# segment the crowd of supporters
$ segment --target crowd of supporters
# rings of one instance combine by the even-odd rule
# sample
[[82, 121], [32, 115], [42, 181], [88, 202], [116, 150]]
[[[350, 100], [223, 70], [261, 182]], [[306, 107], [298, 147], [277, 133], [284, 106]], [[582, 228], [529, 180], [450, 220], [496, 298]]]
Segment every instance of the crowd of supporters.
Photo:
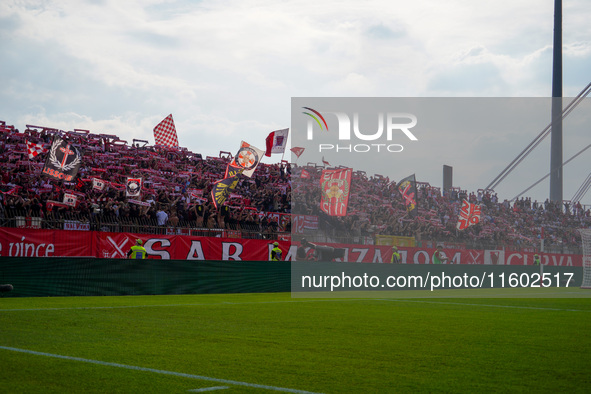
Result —
[[[591, 210], [578, 203], [573, 207], [569, 203], [559, 204], [547, 200], [543, 202], [533, 201], [529, 198], [521, 198], [514, 201], [499, 201], [495, 192], [482, 190], [471, 192], [454, 188], [446, 192], [425, 183], [417, 182], [418, 196], [418, 212], [414, 217], [408, 214], [401, 194], [396, 183], [381, 175], [367, 176], [363, 171], [354, 171], [347, 217], [332, 217], [325, 214], [319, 209], [320, 195], [319, 183], [322, 167], [307, 166], [293, 168], [293, 211], [300, 214], [319, 215], [322, 228], [334, 239], [351, 240], [373, 238], [377, 235], [411, 236], [420, 244], [426, 241], [433, 243], [440, 242], [477, 248], [488, 247], [495, 248], [503, 246], [518, 249], [539, 249], [543, 237], [545, 249], [559, 251], [576, 250], [580, 244], [580, 237], [576, 229], [591, 227]], [[464, 230], [457, 230], [458, 216], [464, 199], [481, 206], [481, 222]]]
[[[129, 144], [114, 135], [96, 134], [81, 130], [59, 134], [83, 151], [83, 160], [75, 182], [56, 182], [40, 175], [46, 155], [29, 159], [26, 142], [42, 143], [49, 147], [57, 130], [31, 127], [22, 132], [17, 129], [0, 124], [0, 153], [2, 193], [1, 215], [6, 221], [18, 217], [43, 218], [43, 227], [58, 228], [64, 220], [74, 220], [91, 223], [94, 229], [126, 229], [130, 231], [137, 227], [154, 230], [160, 227], [181, 228], [224, 229], [242, 231], [242, 236], [261, 236], [276, 237], [278, 232], [290, 232], [290, 215], [282, 215], [290, 212], [290, 167], [288, 163], [274, 164], [261, 163], [252, 178], [242, 177], [233, 193], [224, 205], [216, 209], [210, 196], [213, 183], [223, 177], [231, 157], [229, 153], [207, 158], [184, 149], [177, 149], [160, 146], [146, 146], [146, 141]], [[143, 182], [141, 197], [127, 198], [125, 187], [128, 177], [141, 178]], [[77, 196], [77, 205], [73, 207], [63, 204], [64, 194], [74, 191]], [[94, 187], [92, 179], [100, 179], [106, 185], [102, 191]]]
[[[368, 176], [362, 171], [354, 171], [347, 217], [330, 217], [319, 209], [320, 195], [319, 180], [323, 167], [261, 163], [251, 178], [241, 176], [238, 185], [226, 203], [216, 209], [210, 196], [213, 183], [223, 177], [231, 157], [230, 152], [221, 152], [219, 157], [202, 158], [200, 154], [161, 146], [148, 146], [146, 141], [127, 143], [114, 135], [96, 134], [80, 130], [61, 134], [84, 152], [82, 165], [77, 177], [84, 182], [55, 182], [41, 175], [45, 157], [29, 158], [25, 141], [50, 145], [56, 130], [29, 126], [23, 133], [0, 122], [1, 203], [0, 214], [5, 224], [16, 217], [43, 218], [43, 228], [58, 228], [67, 219], [90, 223], [93, 229], [107, 229], [113, 231], [115, 224], [125, 231], [138, 231], [138, 227], [151, 229], [170, 228], [224, 229], [242, 231], [242, 236], [276, 237], [278, 232], [290, 232], [292, 205], [294, 213], [319, 217], [319, 230], [336, 242], [354, 243], [370, 241], [377, 235], [413, 236], [417, 242], [445, 242], [473, 247], [489, 247], [538, 248], [543, 236], [547, 248], [574, 247], [579, 244], [577, 229], [591, 227], [591, 211], [579, 205], [558, 204], [549, 201], [539, 202], [524, 197], [513, 202], [498, 200], [494, 191], [469, 192], [455, 188], [444, 193], [438, 188], [418, 181], [418, 215], [408, 215], [396, 183], [380, 175]], [[455, 228], [463, 199], [480, 204], [482, 211], [480, 223], [461, 231]], [[142, 198], [127, 198], [124, 186], [128, 177], [143, 178]], [[75, 189], [79, 196], [77, 205], [73, 207], [62, 204], [64, 193]], [[108, 186], [102, 191], [93, 187], [92, 178], [104, 180]], [[307, 177], [301, 177], [304, 169]], [[292, 201], [292, 178], [294, 191]]]

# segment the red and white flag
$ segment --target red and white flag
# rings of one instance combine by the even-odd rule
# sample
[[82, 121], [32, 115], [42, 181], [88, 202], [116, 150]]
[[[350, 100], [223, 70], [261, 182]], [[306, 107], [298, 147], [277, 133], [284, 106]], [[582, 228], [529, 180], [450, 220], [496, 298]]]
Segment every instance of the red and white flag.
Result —
[[464, 199], [462, 205], [458, 218], [457, 229], [463, 230], [469, 227], [469, 226], [478, 224], [480, 220], [481, 210], [481, 205], [473, 204]]
[[175, 125], [171, 114], [170, 114], [154, 128], [154, 136], [156, 145], [162, 145], [172, 147], [178, 147], [179, 145]]
[[300, 178], [306, 179], [310, 179], [311, 178], [310, 174], [307, 170], [303, 169], [302, 169]]
[[69, 192], [65, 192], [64, 194], [63, 201], [64, 204], [71, 207], [76, 207], [78, 202], [78, 196], [74, 194]]
[[331, 216], [346, 216], [350, 191], [352, 171], [350, 167], [345, 169], [329, 170], [323, 170], [320, 180], [321, 193], [322, 193], [320, 205], [321, 210]]
[[298, 158], [300, 157], [303, 152], [304, 152], [305, 148], [301, 147], [294, 147], [290, 149], [297, 157]]
[[44, 144], [39, 143], [39, 144], [32, 143], [27, 140], [24, 142], [26, 142], [28, 153], [29, 159], [33, 159], [38, 156], [38, 155], [43, 154], [48, 152], [48, 148], [44, 148]]
[[98, 178], [94, 178], [92, 179], [93, 183], [93, 188], [94, 190], [103, 191], [105, 187], [106, 182], [103, 180]]
[[323, 158], [325, 157], [322, 157], [322, 163], [326, 166], [330, 166], [330, 163]]
[[265, 156], [271, 156], [272, 153], [284, 153], [287, 142], [288, 137], [289, 129], [284, 129], [271, 132], [266, 139], [266, 149]]

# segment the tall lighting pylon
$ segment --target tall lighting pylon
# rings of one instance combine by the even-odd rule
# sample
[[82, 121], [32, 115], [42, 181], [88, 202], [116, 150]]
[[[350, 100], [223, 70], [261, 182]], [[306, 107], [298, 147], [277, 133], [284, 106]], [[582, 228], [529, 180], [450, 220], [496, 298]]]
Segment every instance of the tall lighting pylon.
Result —
[[553, 63], [552, 86], [552, 110], [551, 148], [550, 167], [550, 200], [561, 203], [563, 199], [562, 141], [562, 73], [562, 0], [554, 0], [554, 24], [553, 47]]

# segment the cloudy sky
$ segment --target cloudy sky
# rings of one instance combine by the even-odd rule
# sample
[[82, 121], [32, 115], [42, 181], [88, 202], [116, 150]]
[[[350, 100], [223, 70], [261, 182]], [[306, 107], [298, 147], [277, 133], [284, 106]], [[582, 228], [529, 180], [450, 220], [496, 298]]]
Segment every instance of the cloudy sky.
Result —
[[[174, 116], [180, 144], [195, 152], [216, 156], [221, 151], [236, 151], [241, 139], [263, 148], [265, 137], [270, 131], [291, 126], [291, 97], [547, 97], [551, 95], [553, 0], [499, 0], [491, 2], [461, 0], [373, 1], [277, 1], [35, 0], [5, 0], [0, 3], [0, 119], [23, 130], [27, 123], [69, 130], [76, 128], [118, 135], [131, 142], [133, 138], [153, 140], [152, 128], [170, 112]], [[563, 10], [564, 96], [576, 96], [591, 80], [591, 8], [586, 0], [565, 0]], [[485, 174], [475, 173], [462, 179], [462, 168], [471, 168], [479, 155], [455, 153], [454, 178], [466, 182], [458, 186], [474, 190], [488, 184], [490, 174], [500, 172], [542, 129], [507, 142]], [[570, 164], [572, 173], [565, 167], [565, 199], [570, 199], [590, 171], [591, 149]], [[510, 198], [548, 172], [547, 151], [538, 160], [540, 172], [515, 181], [503, 197]], [[416, 170], [418, 177], [440, 187], [441, 165], [452, 163], [435, 162]], [[565, 160], [591, 141], [588, 136], [571, 137], [565, 129]], [[549, 193], [547, 181], [529, 193], [537, 199], [545, 199]], [[490, 144], [504, 144], [494, 133], [485, 137]], [[589, 194], [582, 201], [591, 204]]]

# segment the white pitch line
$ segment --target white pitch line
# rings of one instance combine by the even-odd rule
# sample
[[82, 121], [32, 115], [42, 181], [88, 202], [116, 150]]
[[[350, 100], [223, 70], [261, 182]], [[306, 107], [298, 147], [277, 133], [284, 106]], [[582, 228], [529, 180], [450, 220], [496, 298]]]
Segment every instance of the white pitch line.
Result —
[[61, 355], [34, 351], [32, 350], [15, 348], [11, 347], [0, 346], [0, 349], [28, 354], [62, 359], [72, 361], [76, 361], [99, 365], [121, 368], [139, 371], [155, 373], [193, 379], [208, 381], [252, 388], [256, 388], [282, 392], [286, 392], [300, 394], [320, 394], [312, 392], [273, 386], [263, 385], [232, 380], [215, 378], [205, 376], [148, 368], [142, 367], [95, 360]]
[[333, 299], [303, 300], [273, 301], [230, 302], [206, 303], [178, 304], [165, 304], [143, 305], [106, 306], [73, 307], [37, 308], [4, 309], [0, 309], [0, 312], [23, 311], [37, 311], [72, 310], [76, 310], [111, 309], [141, 308], [160, 307], [171, 307], [194, 306], [207, 306], [232, 305], [270, 304], [293, 303], [327, 302], [359, 301], [366, 301], [377, 300], [374, 298], [362, 298], [356, 299], [337, 298]]
[[230, 387], [226, 386], [217, 386], [213, 387], [210, 387], [198, 389], [188, 390], [188, 392], [204, 392], [220, 390], [228, 389]]
[[418, 300], [396, 299], [380, 299], [381, 301], [400, 302], [428, 303], [433, 304], [455, 305], [468, 306], [479, 306], [486, 307], [503, 308], [520, 309], [541, 310], [556, 311], [579, 312], [591, 312], [591, 310], [567, 309], [555, 308], [537, 307], [506, 305], [483, 304], [461, 303], [449, 302], [427, 301]]

